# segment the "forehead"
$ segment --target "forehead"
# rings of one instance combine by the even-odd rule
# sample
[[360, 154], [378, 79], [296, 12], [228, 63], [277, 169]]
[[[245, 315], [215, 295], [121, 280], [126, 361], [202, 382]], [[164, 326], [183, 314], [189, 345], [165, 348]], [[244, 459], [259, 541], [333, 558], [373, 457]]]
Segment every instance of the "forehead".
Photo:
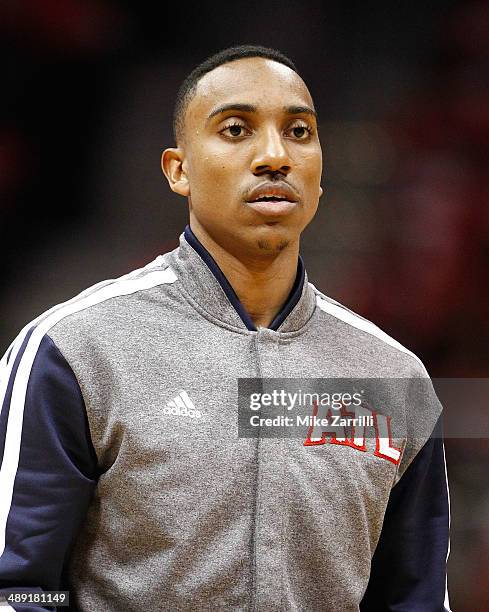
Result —
[[198, 83], [195, 94], [189, 104], [187, 119], [191, 121], [207, 116], [210, 111], [217, 106], [232, 102], [253, 104], [266, 111], [291, 105], [306, 106], [313, 107], [313, 102], [307, 86], [297, 73], [283, 64], [264, 58], [259, 57], [241, 59], [220, 66], [204, 75]]

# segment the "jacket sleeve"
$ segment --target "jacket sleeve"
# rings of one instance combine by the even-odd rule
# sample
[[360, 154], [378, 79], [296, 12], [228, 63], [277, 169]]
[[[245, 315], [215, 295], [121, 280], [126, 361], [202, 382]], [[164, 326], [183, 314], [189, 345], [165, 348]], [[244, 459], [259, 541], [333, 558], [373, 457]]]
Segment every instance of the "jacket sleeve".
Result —
[[360, 607], [361, 612], [381, 612], [385, 611], [408, 612], [450, 612], [447, 587], [446, 566], [449, 549], [449, 497], [442, 431], [442, 421], [440, 416], [431, 435], [392, 490], [387, 507], [380, 538], [372, 560], [370, 580]]
[[[82, 523], [95, 488], [98, 475], [97, 458], [91, 442], [87, 417], [81, 390], [73, 371], [50, 337], [46, 335], [36, 342], [34, 326], [28, 332], [19, 346], [13, 345], [0, 364], [0, 565], [0, 597], [12, 589], [32, 593], [69, 589], [63, 582], [63, 574], [73, 543]], [[6, 609], [36, 612], [41, 609], [50, 610], [55, 609], [9, 605]]]

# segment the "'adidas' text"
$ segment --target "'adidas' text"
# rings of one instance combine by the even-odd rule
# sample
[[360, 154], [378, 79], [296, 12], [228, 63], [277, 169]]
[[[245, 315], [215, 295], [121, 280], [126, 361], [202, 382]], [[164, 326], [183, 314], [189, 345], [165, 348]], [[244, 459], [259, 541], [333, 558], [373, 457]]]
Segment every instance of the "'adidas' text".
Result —
[[163, 413], [168, 415], [183, 416], [187, 416], [193, 418], [199, 418], [203, 415], [200, 410], [196, 409], [192, 401], [186, 391], [182, 390], [179, 394], [165, 405], [163, 409]]

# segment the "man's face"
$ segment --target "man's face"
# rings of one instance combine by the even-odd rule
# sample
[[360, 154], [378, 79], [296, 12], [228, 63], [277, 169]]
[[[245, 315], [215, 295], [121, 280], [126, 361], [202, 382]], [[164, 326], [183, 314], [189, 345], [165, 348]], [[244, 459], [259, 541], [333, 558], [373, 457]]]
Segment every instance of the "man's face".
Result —
[[298, 246], [300, 234], [315, 215], [321, 190], [322, 153], [318, 137], [312, 99], [304, 82], [294, 71], [279, 63], [259, 57], [242, 59], [218, 67], [202, 77], [188, 106], [185, 118], [183, 142], [180, 147], [183, 155], [182, 170], [188, 183], [179, 194], [188, 195], [191, 227], [204, 232], [227, 251], [252, 255], [273, 255], [290, 245]]

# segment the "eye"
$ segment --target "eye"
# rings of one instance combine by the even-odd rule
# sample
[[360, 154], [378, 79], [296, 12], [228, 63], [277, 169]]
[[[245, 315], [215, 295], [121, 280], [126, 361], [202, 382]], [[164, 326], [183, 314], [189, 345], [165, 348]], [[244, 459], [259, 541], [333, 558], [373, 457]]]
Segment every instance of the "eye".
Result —
[[291, 126], [287, 131], [293, 133], [294, 139], [301, 140], [306, 140], [309, 138], [313, 131], [312, 127], [306, 124], [301, 123]]
[[249, 132], [245, 126], [239, 123], [235, 122], [225, 126], [219, 133], [224, 135], [229, 138], [233, 139], [237, 139], [246, 135], [246, 132]]

